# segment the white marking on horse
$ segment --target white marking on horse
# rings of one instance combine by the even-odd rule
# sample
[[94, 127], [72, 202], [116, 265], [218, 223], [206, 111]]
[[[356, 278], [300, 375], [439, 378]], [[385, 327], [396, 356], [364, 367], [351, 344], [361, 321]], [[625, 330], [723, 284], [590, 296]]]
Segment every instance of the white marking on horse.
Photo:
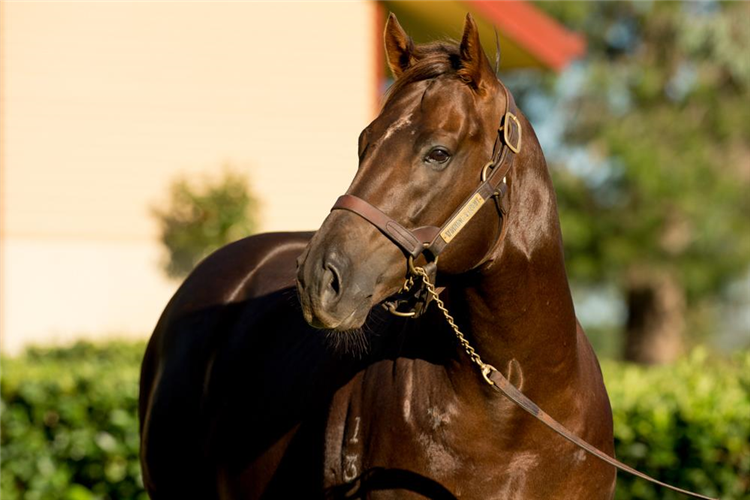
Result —
[[345, 482], [351, 482], [356, 478], [358, 474], [358, 469], [357, 464], [358, 454], [353, 454], [351, 455], [344, 455], [344, 463], [343, 478]]
[[429, 435], [422, 433], [418, 437], [419, 444], [423, 447], [428, 461], [428, 467], [431, 473], [438, 477], [447, 475], [455, 471], [460, 466], [460, 460], [447, 448], [442, 444], [438, 442]]
[[409, 421], [411, 414], [411, 407], [410, 402], [408, 399], [404, 401], [403, 408], [403, 413], [405, 421]]
[[387, 140], [394, 132], [411, 124], [411, 114], [406, 114], [391, 124], [384, 134], [380, 142]]
[[357, 444], [359, 442], [358, 437], [359, 430], [361, 417], [357, 416], [356, 418], [355, 416], [355, 427], [353, 436], [350, 438], [349, 442], [353, 444]]
[[519, 499], [527, 497], [526, 490], [530, 471], [538, 466], [539, 459], [537, 453], [527, 452], [523, 452], [514, 455], [511, 459], [506, 467], [506, 472], [508, 476], [507, 482], [498, 493], [501, 495], [495, 498], [508, 498]]
[[441, 413], [437, 407], [433, 407], [427, 409], [427, 414], [433, 429], [437, 429], [443, 425], [450, 423], [450, 414], [449, 416], [450, 408], [445, 413]]
[[505, 469], [510, 473], [527, 473], [538, 464], [538, 454], [531, 452], [523, 452], [517, 454], [512, 457]]
[[411, 402], [413, 393], [414, 381], [414, 362], [412, 361], [410, 366], [405, 370], [402, 378], [404, 394], [403, 399], [403, 414], [405, 422], [409, 422], [411, 418]]

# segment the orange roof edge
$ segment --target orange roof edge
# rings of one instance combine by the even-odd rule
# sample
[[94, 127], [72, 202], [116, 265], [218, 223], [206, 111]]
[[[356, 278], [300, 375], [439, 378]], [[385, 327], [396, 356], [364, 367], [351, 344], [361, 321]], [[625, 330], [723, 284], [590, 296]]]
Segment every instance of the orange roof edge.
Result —
[[573, 60], [583, 55], [586, 50], [586, 42], [584, 37], [568, 30], [559, 23], [531, 4], [524, 0], [509, 0], [498, 2], [491, 2], [480, 0], [463, 0], [475, 12], [493, 24], [507, 36], [515, 41], [546, 66], [556, 71], [561, 71]]

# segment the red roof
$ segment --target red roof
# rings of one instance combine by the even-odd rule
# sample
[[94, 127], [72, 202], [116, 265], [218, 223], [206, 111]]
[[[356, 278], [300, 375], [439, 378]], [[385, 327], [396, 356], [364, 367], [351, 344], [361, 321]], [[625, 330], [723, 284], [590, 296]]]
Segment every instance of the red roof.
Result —
[[463, 0], [472, 10], [496, 26], [501, 31], [518, 43], [548, 67], [557, 71], [563, 69], [570, 61], [579, 57], [585, 53], [586, 45], [585, 39], [579, 34], [569, 31], [559, 23], [531, 4], [523, 0], [510, 0], [495, 2], [476, 0]]
[[479, 26], [482, 43], [488, 54], [494, 53], [495, 43], [493, 26], [497, 28], [501, 43], [502, 60], [501, 69], [534, 67], [560, 71], [572, 61], [585, 53], [586, 43], [582, 36], [569, 30], [529, 2], [522, 0], [488, 1], [478, 0], [456, 0], [439, 2], [395, 1], [384, 0], [384, 8], [395, 13], [406, 30], [418, 44], [450, 36], [456, 39], [460, 38], [465, 13], [472, 12]]

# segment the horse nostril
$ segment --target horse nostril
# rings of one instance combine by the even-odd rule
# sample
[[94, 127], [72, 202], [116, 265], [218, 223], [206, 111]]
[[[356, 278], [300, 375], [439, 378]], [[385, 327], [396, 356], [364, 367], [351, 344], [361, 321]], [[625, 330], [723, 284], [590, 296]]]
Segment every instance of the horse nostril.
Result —
[[333, 292], [334, 296], [338, 296], [340, 292], [340, 281], [341, 283], [339, 272], [334, 265], [329, 263], [326, 267], [330, 274], [330, 278], [329, 287]]
[[326, 308], [334, 308], [342, 297], [345, 285], [344, 281], [348, 268], [348, 262], [334, 252], [330, 252], [322, 261], [322, 273], [318, 274], [319, 278], [319, 293], [320, 305]]

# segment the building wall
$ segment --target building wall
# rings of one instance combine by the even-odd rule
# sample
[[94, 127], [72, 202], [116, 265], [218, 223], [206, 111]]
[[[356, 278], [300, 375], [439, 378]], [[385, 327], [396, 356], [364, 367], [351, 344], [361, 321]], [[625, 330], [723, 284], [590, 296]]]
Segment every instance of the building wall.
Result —
[[263, 231], [314, 229], [322, 222], [335, 198], [344, 191], [355, 170], [357, 134], [373, 118], [376, 106], [376, 4], [363, 1], [342, 3], [304, 2], [295, 3], [49, 2], [5, 2], [2, 8], [2, 177], [0, 181], [2, 236], [0, 271], [0, 325], [3, 351], [15, 353], [26, 343], [64, 342], [83, 336], [148, 336], [177, 283], [166, 280], [159, 267], [161, 252], [150, 208], [165, 199], [169, 181], [182, 172], [199, 178], [228, 163], [247, 172], [262, 204]]

